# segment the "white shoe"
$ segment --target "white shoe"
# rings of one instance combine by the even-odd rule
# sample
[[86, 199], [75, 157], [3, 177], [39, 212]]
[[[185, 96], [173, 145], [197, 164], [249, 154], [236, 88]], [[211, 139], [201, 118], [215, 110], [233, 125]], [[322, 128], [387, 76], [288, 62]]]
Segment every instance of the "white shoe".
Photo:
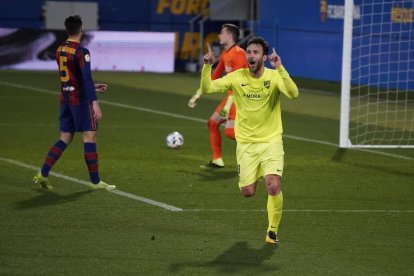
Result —
[[115, 185], [111, 185], [106, 183], [102, 181], [98, 182], [100, 183], [95, 184], [91, 183], [90, 186], [91, 188], [95, 190], [99, 189], [112, 190], [116, 188], [116, 186]]

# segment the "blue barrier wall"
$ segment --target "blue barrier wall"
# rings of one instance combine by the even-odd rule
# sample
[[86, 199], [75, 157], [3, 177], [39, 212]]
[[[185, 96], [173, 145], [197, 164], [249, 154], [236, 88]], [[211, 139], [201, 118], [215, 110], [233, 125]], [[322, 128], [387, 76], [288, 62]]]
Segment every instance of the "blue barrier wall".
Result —
[[[341, 74], [342, 46], [343, 19], [327, 19], [325, 14], [321, 14], [320, 9], [320, 0], [275, 1], [271, 0], [261, 0], [260, 11], [260, 18], [257, 29], [258, 35], [262, 36], [268, 40], [269, 44], [275, 47], [289, 71], [292, 75], [297, 76], [318, 79], [339, 81]], [[329, 4], [343, 5], [343, 1], [337, 0], [329, 0]]]
[[[341, 81], [344, 0], [304, 0], [286, 1], [260, 0], [260, 19], [257, 25], [257, 33], [266, 38], [272, 46], [276, 48], [291, 75], [316, 79], [336, 81]], [[379, 0], [366, 0], [362, 6], [362, 0], [354, 0], [355, 6], [353, 23], [356, 28], [353, 37], [352, 83], [358, 85], [368, 85], [397, 89], [409, 89], [414, 90], [414, 46], [413, 42], [414, 34], [414, 2], [401, 0], [389, 1], [383, 6]]]
[[43, 4], [44, 0], [2, 0], [0, 3], [1, 4], [0, 13], [0, 27], [13, 28], [41, 28], [44, 26], [43, 13]]

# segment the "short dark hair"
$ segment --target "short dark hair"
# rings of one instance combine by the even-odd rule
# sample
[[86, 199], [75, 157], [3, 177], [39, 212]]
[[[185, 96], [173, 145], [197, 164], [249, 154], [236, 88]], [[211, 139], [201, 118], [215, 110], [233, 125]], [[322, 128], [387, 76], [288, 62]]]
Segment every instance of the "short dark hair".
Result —
[[227, 23], [222, 25], [222, 29], [225, 28], [231, 33], [233, 38], [236, 43], [240, 36], [240, 32], [239, 27], [233, 24], [232, 24]]
[[263, 50], [263, 54], [266, 55], [268, 54], [269, 50], [269, 46], [267, 42], [261, 37], [253, 37], [248, 40], [247, 47], [251, 44], [260, 44], [262, 46]]
[[71, 36], [76, 35], [77, 35], [81, 32], [82, 24], [83, 24], [80, 15], [74, 15], [67, 17], [65, 20], [65, 25], [67, 33]]

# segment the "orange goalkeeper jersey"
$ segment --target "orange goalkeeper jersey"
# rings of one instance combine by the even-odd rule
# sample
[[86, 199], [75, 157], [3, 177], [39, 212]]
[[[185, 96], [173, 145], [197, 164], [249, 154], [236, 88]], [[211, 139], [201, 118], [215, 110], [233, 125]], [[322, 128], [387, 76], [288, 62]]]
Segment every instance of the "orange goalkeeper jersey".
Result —
[[[245, 51], [238, 45], [233, 45], [230, 49], [226, 50], [224, 48], [220, 57], [219, 62], [217, 66], [211, 74], [212, 80], [218, 79], [222, 76], [224, 72], [227, 74], [239, 69], [244, 68], [248, 68], [247, 63]], [[232, 93], [230, 90], [228, 93], [230, 96]]]

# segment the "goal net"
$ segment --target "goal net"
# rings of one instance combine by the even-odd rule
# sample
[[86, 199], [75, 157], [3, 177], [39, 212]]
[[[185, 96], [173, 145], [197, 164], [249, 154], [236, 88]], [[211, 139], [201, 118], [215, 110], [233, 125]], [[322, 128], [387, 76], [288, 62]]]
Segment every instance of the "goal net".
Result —
[[344, 148], [357, 147], [409, 147], [414, 148], [414, 0], [345, 0], [344, 33], [342, 69], [341, 112], [340, 141], [340, 147]]

